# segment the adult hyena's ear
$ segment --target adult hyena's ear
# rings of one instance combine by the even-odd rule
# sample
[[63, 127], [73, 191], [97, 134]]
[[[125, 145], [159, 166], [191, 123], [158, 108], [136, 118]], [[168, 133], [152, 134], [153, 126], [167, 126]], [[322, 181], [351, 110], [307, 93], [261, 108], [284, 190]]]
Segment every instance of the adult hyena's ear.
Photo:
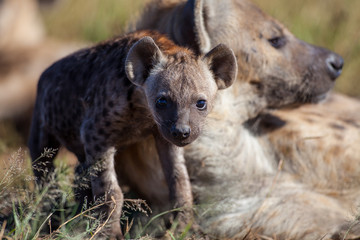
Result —
[[162, 52], [151, 37], [143, 37], [134, 44], [130, 49], [127, 56], [125, 63], [125, 69], [128, 79], [134, 84], [138, 86], [142, 86], [143, 85], [151, 70], [154, 66], [160, 62], [163, 57]]
[[203, 54], [207, 53], [211, 49], [211, 44], [209, 36], [207, 31], [205, 22], [205, 18], [207, 18], [207, 8], [203, 5], [205, 5], [204, 0], [188, 0], [185, 5], [181, 13], [182, 14], [177, 15], [173, 29], [173, 35], [177, 42], [181, 44], [189, 47], [196, 50], [198, 53]]
[[218, 89], [223, 89], [227, 88], [233, 84], [236, 79], [237, 73], [237, 63], [236, 58], [232, 50], [223, 44], [219, 44], [203, 57], [203, 61], [207, 63], [214, 76]]

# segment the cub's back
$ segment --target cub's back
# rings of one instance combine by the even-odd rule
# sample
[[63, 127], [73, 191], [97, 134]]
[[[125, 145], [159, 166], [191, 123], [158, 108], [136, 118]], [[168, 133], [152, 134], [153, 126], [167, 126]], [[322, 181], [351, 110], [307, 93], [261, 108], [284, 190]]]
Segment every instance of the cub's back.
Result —
[[125, 62], [128, 51], [135, 42], [145, 36], [150, 36], [160, 41], [160, 46], [163, 41], [164, 36], [152, 31], [139, 31], [122, 36], [99, 44], [93, 47], [80, 50], [56, 62], [45, 71], [41, 76], [38, 85], [38, 89], [35, 112], [38, 116], [43, 126], [50, 132], [58, 137], [64, 145], [68, 145], [72, 143], [80, 142], [79, 129], [83, 119], [86, 113], [89, 109], [100, 108], [109, 96], [115, 94], [120, 97], [122, 102], [130, 101], [128, 92], [133, 92], [136, 87], [127, 79], [125, 71]]

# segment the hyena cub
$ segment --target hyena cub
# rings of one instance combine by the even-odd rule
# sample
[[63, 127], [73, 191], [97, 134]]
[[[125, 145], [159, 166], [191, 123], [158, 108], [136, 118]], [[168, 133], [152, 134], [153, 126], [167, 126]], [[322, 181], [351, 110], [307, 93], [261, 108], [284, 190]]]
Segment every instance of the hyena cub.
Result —
[[[102, 210], [109, 215], [114, 208], [115, 210], [111, 215], [111, 235], [121, 238], [120, 221], [123, 195], [114, 172], [114, 155], [117, 149], [140, 140], [150, 134], [154, 136], [158, 153], [170, 192], [170, 198], [176, 207], [184, 206], [186, 210], [181, 215], [185, 220], [190, 217], [192, 197], [188, 175], [185, 166], [182, 147], [194, 141], [199, 135], [206, 116], [212, 108], [217, 90], [229, 87], [236, 78], [237, 64], [233, 51], [224, 45], [219, 45], [204, 56], [198, 56], [188, 49], [177, 46], [164, 36], [152, 31], [140, 31], [123, 36], [77, 52], [55, 63], [44, 72], [39, 80], [37, 98], [32, 123], [29, 144], [32, 160], [38, 158], [45, 147], [58, 148], [61, 144], [76, 155], [80, 163], [76, 173], [80, 174], [91, 169], [96, 169], [96, 175], [91, 177], [91, 191], [94, 198], [103, 197], [108, 201], [114, 198], [118, 204], [109, 204]], [[43, 172], [34, 168], [34, 172], [40, 184]], [[53, 169], [52, 159], [44, 164], [49, 170]]]

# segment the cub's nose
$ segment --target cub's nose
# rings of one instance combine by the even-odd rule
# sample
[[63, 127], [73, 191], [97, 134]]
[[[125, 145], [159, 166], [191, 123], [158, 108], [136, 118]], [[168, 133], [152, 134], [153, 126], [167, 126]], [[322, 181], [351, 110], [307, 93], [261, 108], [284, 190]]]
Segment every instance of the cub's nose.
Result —
[[184, 125], [179, 127], [173, 126], [171, 129], [171, 133], [174, 138], [181, 140], [187, 139], [190, 136], [191, 130], [190, 126], [186, 125]]
[[330, 77], [333, 80], [340, 76], [344, 64], [344, 60], [343, 59], [340, 55], [333, 53], [331, 53], [326, 59], [326, 63]]

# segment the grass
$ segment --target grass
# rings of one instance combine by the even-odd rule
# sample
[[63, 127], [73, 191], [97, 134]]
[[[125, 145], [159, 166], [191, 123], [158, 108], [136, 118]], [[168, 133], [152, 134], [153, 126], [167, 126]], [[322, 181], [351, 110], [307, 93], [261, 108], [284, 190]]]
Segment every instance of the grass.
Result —
[[[109, 202], [99, 200], [90, 204], [86, 202], [78, 212], [79, 207], [75, 199], [73, 191], [73, 186], [74, 179], [73, 168], [64, 163], [60, 158], [56, 165], [55, 171], [45, 179], [45, 183], [41, 188], [36, 187], [34, 183], [35, 179], [30, 170], [29, 160], [25, 151], [20, 149], [11, 155], [7, 162], [6, 168], [0, 179], [0, 221], [0, 239], [97, 239], [102, 229], [105, 228], [112, 213], [111, 211], [107, 218], [98, 213], [97, 209]], [[175, 220], [173, 226], [170, 230], [166, 230], [163, 217], [174, 212], [181, 211], [181, 209], [174, 209], [151, 216], [151, 210], [144, 200], [136, 199], [125, 199], [121, 219], [125, 239], [151, 239], [155, 236], [165, 233], [173, 239], [185, 239], [189, 237], [191, 225], [189, 225], [180, 233], [174, 233], [177, 223]], [[33, 162], [33, 167], [44, 170], [39, 159], [55, 154], [56, 150], [50, 149], [45, 149], [44, 153], [38, 159]], [[111, 201], [116, 205], [116, 201], [113, 198]]]
[[[36, 188], [34, 184], [34, 178], [25, 163], [29, 160], [25, 158], [26, 154], [21, 148], [8, 159], [8, 167], [0, 182], [0, 198], [3, 199], [0, 206], [2, 233], [1, 239], [5, 238], [10, 239], [37, 239], [41, 238], [54, 239], [83, 239], [86, 234], [91, 234], [99, 224], [98, 220], [93, 218], [81, 219], [78, 216], [76, 220], [72, 219], [71, 224], [61, 224], [66, 222], [66, 219], [71, 218], [75, 215], [77, 207], [73, 197], [71, 185], [71, 175], [68, 166], [61, 164], [57, 167], [55, 172], [46, 179], [46, 184], [41, 188]], [[54, 154], [54, 150], [50, 149], [45, 151], [41, 158]], [[56, 229], [52, 229], [53, 226], [60, 226]]]

